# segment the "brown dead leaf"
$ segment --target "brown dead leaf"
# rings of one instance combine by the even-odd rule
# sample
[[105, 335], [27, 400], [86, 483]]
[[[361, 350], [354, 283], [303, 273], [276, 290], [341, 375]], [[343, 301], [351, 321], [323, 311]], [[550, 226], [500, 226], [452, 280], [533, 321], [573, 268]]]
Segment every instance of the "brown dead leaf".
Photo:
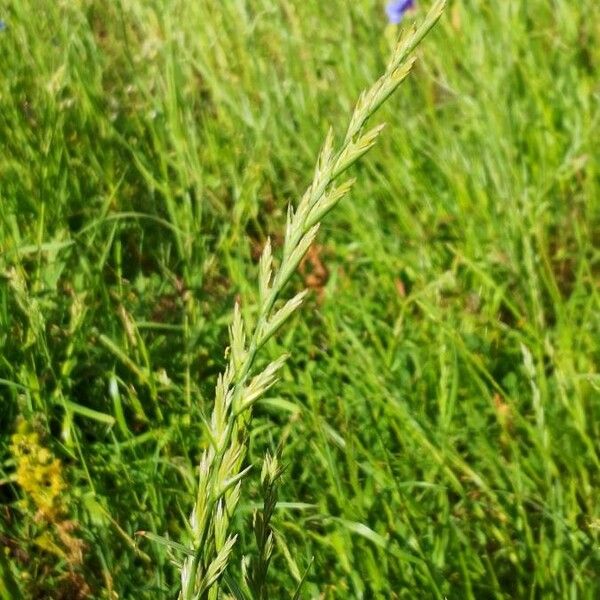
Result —
[[323, 261], [322, 256], [324, 248], [321, 244], [313, 244], [309, 249], [299, 266], [299, 271], [304, 281], [306, 287], [316, 292], [318, 304], [322, 303], [324, 296], [324, 289], [329, 277], [329, 271]]
[[509, 405], [502, 397], [499, 393], [495, 393], [493, 397], [494, 406], [499, 423], [505, 433], [511, 430], [513, 422], [512, 413], [511, 409]]
[[406, 296], [406, 289], [404, 284], [400, 278], [396, 278], [394, 281], [394, 284], [399, 297], [401, 298], [405, 298]]

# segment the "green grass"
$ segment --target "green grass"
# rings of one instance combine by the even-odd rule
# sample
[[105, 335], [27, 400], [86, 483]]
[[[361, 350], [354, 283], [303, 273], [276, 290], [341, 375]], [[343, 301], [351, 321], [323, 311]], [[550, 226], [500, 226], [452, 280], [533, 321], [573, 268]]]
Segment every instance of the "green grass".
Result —
[[[266, 451], [281, 447], [284, 471], [273, 521], [278, 540], [269, 575], [271, 598], [289, 598], [310, 565], [301, 598], [598, 598], [600, 564], [600, 289], [600, 7], [595, 0], [453, 1], [435, 32], [419, 48], [416, 69], [382, 113], [388, 125], [373, 153], [353, 171], [358, 184], [320, 230], [319, 255], [328, 275], [281, 337], [267, 346], [264, 360], [292, 351], [281, 381], [255, 409], [248, 462], [258, 466], [245, 486], [235, 528], [241, 534], [229, 573], [239, 580], [241, 557], [254, 551], [250, 512], [260, 503], [260, 464]], [[256, 309], [257, 257], [269, 234], [280, 246], [287, 202], [296, 201], [310, 181], [312, 166], [329, 124], [343, 126], [358, 94], [384, 68], [394, 35], [387, 29], [379, 1], [305, 0], [42, 2], [9, 0], [1, 16], [9, 26], [0, 35], [0, 537], [0, 597], [18, 585], [26, 598], [72, 598], [87, 587], [92, 598], [174, 598], [179, 577], [164, 548], [134, 535], [141, 529], [181, 540], [193, 498], [198, 460], [208, 441], [202, 420], [210, 413], [216, 374], [222, 370], [233, 304], [239, 294], [249, 315]], [[10, 445], [19, 415], [35, 426], [41, 444], [62, 462], [62, 512], [51, 524], [36, 516], [35, 502], [16, 478], [17, 459]], [[66, 520], [76, 522], [72, 535], [86, 544], [77, 560], [57, 532]], [[299, 290], [307, 283], [298, 275], [290, 285]]]

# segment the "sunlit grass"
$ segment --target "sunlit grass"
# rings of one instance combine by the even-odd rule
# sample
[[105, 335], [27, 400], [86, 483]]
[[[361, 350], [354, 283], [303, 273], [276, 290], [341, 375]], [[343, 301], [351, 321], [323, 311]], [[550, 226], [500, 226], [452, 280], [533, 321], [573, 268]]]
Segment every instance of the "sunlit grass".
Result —
[[[304, 597], [597, 598], [599, 557], [599, 270], [600, 8], [596, 2], [454, 0], [439, 28], [419, 50], [414, 75], [382, 113], [388, 127], [370, 157], [352, 173], [361, 184], [324, 226], [324, 237], [291, 287], [314, 287], [303, 313], [265, 347], [265, 362], [294, 349], [279, 385], [255, 410], [248, 461], [257, 466], [245, 489], [234, 530], [242, 532], [230, 566], [237, 580], [242, 556], [254, 548], [250, 515], [258, 503], [261, 456], [281, 445], [284, 471], [273, 521], [277, 539], [269, 576], [271, 598], [289, 597], [309, 566]], [[257, 310], [257, 259], [268, 235], [280, 247], [287, 203], [300, 197], [328, 126], [349, 114], [357, 94], [383, 70], [395, 34], [387, 28], [381, 3], [252, 0], [224, 2], [43, 2], [9, 2], [0, 36], [0, 388], [1, 402], [0, 536], [14, 580], [31, 596], [54, 597], [86, 582], [95, 598], [174, 598], [179, 576], [161, 547], [134, 537], [142, 529], [179, 539], [193, 496], [201, 450], [208, 442], [201, 418], [209, 416], [234, 301], [240, 295], [250, 316]], [[43, 530], [17, 481], [11, 442], [19, 414], [37, 426], [41, 444], [61, 460], [69, 515], [86, 546], [82, 565], [70, 564], [58, 533]], [[41, 534], [51, 537], [59, 551], [40, 550]]]

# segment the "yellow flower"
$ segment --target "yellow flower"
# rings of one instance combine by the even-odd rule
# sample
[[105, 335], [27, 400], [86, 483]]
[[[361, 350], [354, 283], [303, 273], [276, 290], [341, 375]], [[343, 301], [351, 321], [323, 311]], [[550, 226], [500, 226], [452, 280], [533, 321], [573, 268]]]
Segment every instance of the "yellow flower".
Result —
[[52, 522], [63, 510], [61, 503], [61, 492], [66, 488], [62, 473], [62, 466], [60, 460], [54, 457], [48, 449], [42, 446], [39, 433], [35, 431], [31, 425], [23, 419], [19, 419], [17, 430], [11, 440], [11, 452], [16, 464], [16, 481], [25, 493], [26, 499], [30, 499], [37, 510], [39, 517]]

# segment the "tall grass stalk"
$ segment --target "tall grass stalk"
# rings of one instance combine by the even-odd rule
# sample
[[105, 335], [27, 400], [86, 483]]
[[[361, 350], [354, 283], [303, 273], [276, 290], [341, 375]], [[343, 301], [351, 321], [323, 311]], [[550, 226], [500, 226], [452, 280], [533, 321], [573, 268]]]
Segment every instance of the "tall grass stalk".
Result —
[[381, 124], [365, 131], [367, 121], [398, 87], [411, 70], [415, 59], [410, 55], [441, 16], [446, 0], [437, 0], [420, 26], [402, 35], [383, 74], [372, 87], [361, 94], [351, 117], [343, 142], [335, 150], [333, 131], [329, 131], [318, 158], [312, 182], [295, 210], [290, 206], [288, 210], [282, 257], [278, 268], [274, 267], [270, 240], [265, 246], [259, 264], [259, 294], [260, 302], [256, 324], [250, 328], [236, 303], [230, 333], [229, 364], [217, 381], [213, 413], [207, 427], [210, 442], [201, 459], [196, 499], [189, 521], [191, 534], [182, 566], [180, 600], [214, 599], [218, 597], [218, 582], [226, 567], [237, 537], [231, 530], [230, 523], [240, 499], [241, 482], [252, 467], [243, 467], [253, 404], [274, 384], [287, 356], [283, 355], [253, 377], [253, 369], [258, 352], [301, 305], [306, 295], [306, 289], [285, 302], [279, 302], [282, 291], [316, 237], [322, 220], [350, 190], [355, 180], [351, 178], [337, 184], [341, 175], [374, 146], [383, 128]]

